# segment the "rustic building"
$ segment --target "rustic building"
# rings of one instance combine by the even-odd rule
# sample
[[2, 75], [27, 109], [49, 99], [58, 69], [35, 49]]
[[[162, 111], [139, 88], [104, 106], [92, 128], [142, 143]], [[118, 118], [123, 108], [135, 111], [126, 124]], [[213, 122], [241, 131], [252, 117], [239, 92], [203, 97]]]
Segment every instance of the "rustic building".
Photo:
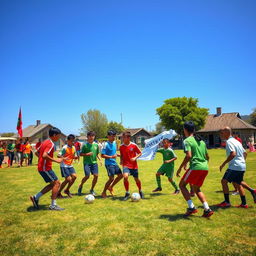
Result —
[[[31, 144], [35, 144], [37, 143], [40, 138], [42, 140], [40, 141], [46, 140], [49, 136], [49, 131], [53, 126], [50, 124], [41, 124], [41, 120], [37, 120], [35, 125], [30, 125], [27, 127], [23, 129], [23, 139], [24, 139], [28, 138]], [[61, 137], [59, 141], [60, 142], [55, 143], [57, 150], [65, 144], [66, 136], [65, 134], [61, 133]], [[18, 134], [16, 134], [15, 137], [18, 137]]]
[[230, 126], [234, 134], [238, 135], [242, 139], [243, 145], [245, 148], [249, 140], [255, 142], [256, 131], [256, 127], [248, 123], [241, 119], [239, 112], [227, 113], [222, 113], [222, 109], [218, 106], [216, 114], [212, 114], [207, 117], [206, 122], [204, 128], [198, 131], [198, 135], [199, 133], [205, 141], [208, 147], [218, 147], [221, 145], [221, 141], [219, 131], [226, 126]]

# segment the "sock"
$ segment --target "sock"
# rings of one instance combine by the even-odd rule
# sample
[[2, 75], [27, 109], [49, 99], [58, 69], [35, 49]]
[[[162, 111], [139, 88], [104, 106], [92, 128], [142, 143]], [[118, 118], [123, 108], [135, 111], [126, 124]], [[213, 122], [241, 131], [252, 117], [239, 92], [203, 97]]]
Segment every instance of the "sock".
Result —
[[246, 205], [246, 200], [245, 196], [240, 196], [242, 203], [242, 205]]
[[194, 208], [195, 207], [192, 201], [193, 200], [189, 200], [187, 201], [188, 205], [189, 208]]
[[209, 206], [207, 202], [203, 202], [203, 206], [205, 210], [208, 210], [209, 208]]
[[230, 203], [229, 196], [229, 194], [224, 194], [225, 201], [226, 203]]
[[253, 194], [254, 193], [254, 189], [251, 188], [251, 186], [248, 190]]
[[175, 182], [176, 181], [172, 181], [170, 182], [171, 184], [175, 189], [176, 190], [178, 190], [178, 188]]
[[126, 192], [130, 191], [129, 190], [129, 181], [126, 179], [124, 179], [124, 184]]
[[57, 205], [56, 200], [52, 200], [52, 204], [50, 205], [54, 206]]
[[40, 200], [39, 199], [43, 194], [40, 192], [35, 195], [36, 200]]
[[156, 179], [158, 188], [161, 188], [161, 177], [160, 176], [156, 176]]
[[139, 190], [140, 192], [141, 190], [141, 182], [139, 181], [137, 181], [136, 184]]

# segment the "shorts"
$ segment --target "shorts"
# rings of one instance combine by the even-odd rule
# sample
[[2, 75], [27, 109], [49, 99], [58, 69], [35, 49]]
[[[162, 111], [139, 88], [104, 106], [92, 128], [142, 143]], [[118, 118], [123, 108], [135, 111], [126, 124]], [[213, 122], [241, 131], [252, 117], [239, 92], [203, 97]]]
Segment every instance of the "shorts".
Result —
[[95, 164], [84, 164], [84, 170], [85, 176], [90, 176], [90, 174], [94, 175], [98, 175], [98, 165], [97, 163]]
[[172, 179], [173, 178], [174, 170], [171, 166], [164, 164], [159, 168], [160, 169], [156, 172], [159, 173], [162, 175], [166, 175], [167, 177]]
[[117, 165], [105, 165], [105, 166], [107, 170], [108, 176], [112, 176], [122, 174], [122, 172], [119, 166]]
[[245, 171], [239, 171], [228, 169], [227, 169], [223, 177], [223, 179], [224, 179], [231, 183], [232, 182], [236, 183], [240, 185], [243, 180], [244, 172]]
[[71, 175], [76, 173], [74, 168], [72, 167], [60, 167], [61, 171], [61, 173], [62, 177], [66, 177], [71, 176]]
[[78, 158], [80, 155], [81, 151], [79, 150], [76, 151]]
[[138, 178], [138, 169], [132, 169], [125, 167], [123, 169], [123, 173], [128, 173], [128, 174], [133, 176], [134, 178]]
[[53, 170], [48, 170], [50, 171], [39, 171], [39, 173], [42, 177], [46, 183], [52, 182], [53, 181], [58, 180], [58, 178], [54, 172]]
[[187, 170], [183, 176], [182, 179], [185, 183], [188, 183], [192, 185], [197, 185], [195, 186], [200, 187], [202, 186], [205, 179], [208, 174], [208, 170]]
[[29, 158], [29, 154], [25, 153], [23, 154], [23, 158]]

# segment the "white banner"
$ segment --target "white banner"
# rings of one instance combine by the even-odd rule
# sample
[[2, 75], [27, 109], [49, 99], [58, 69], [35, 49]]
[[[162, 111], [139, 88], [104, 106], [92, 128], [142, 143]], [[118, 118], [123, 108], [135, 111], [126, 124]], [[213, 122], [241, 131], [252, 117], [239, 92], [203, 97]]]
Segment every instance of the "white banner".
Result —
[[142, 152], [142, 155], [137, 159], [140, 160], [153, 160], [155, 156], [156, 152], [156, 151], [158, 148], [159, 143], [164, 139], [169, 139], [169, 140], [176, 136], [178, 134], [173, 130], [168, 130], [170, 131], [165, 131], [158, 135], [152, 138], [145, 140], [145, 147]]

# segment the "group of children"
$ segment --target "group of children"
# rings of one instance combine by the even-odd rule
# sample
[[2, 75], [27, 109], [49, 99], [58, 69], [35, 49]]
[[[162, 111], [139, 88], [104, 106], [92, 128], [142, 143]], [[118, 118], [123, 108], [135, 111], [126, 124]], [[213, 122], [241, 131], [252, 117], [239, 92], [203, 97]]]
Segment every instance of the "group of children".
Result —
[[[77, 152], [74, 144], [75, 140], [75, 136], [71, 134], [67, 138], [67, 143], [58, 154], [57, 158], [53, 157], [54, 147], [54, 142], [58, 141], [60, 136], [60, 130], [54, 127], [49, 130], [49, 139], [43, 142], [37, 150], [38, 162], [38, 170], [43, 179], [49, 184], [38, 193], [30, 198], [35, 208], [39, 209], [39, 198], [52, 189], [52, 202], [49, 208], [51, 210], [65, 210], [56, 204], [56, 198], [62, 198], [62, 190], [68, 197], [72, 197], [70, 189], [77, 177], [74, 169], [72, 165], [73, 160], [83, 156], [84, 176], [78, 188], [78, 195], [82, 195], [82, 190], [84, 184], [92, 174], [93, 178], [90, 190], [90, 194], [95, 195], [94, 188], [98, 179], [98, 167], [97, 158], [101, 162], [100, 154], [105, 160], [105, 167], [107, 171], [108, 178], [101, 195], [105, 199], [107, 196], [107, 191], [114, 195], [114, 187], [122, 178], [125, 189], [125, 195], [123, 199], [125, 201], [130, 198], [129, 185], [129, 176], [133, 176], [141, 198], [143, 199], [144, 195], [139, 177], [137, 160], [142, 154], [140, 149], [136, 144], [131, 142], [131, 134], [125, 131], [122, 136], [123, 143], [119, 149], [120, 154], [117, 153], [117, 146], [115, 141], [116, 133], [113, 131], [108, 131], [108, 140], [104, 145], [100, 153], [99, 145], [95, 141], [95, 133], [91, 131], [87, 133], [87, 142], [83, 144], [81, 151]], [[171, 148], [171, 142], [167, 139], [163, 139], [163, 148], [156, 150], [163, 155], [163, 163], [156, 174], [157, 188], [152, 191], [157, 192], [162, 190], [161, 181], [161, 175], [166, 175], [169, 181], [175, 190], [174, 194], [181, 192], [188, 205], [185, 217], [198, 212], [191, 198], [191, 194], [186, 187], [188, 183], [202, 203], [204, 208], [203, 217], [209, 217], [214, 213], [210, 208], [203, 193], [200, 189], [208, 173], [208, 165], [209, 157], [207, 151], [206, 145], [203, 140], [195, 134], [195, 127], [193, 122], [186, 122], [183, 127], [185, 136], [184, 147], [185, 156], [176, 174], [178, 178], [183, 168], [186, 172], [181, 179], [178, 187], [173, 179], [174, 171], [174, 162], [177, 158], [174, 152]], [[256, 203], [256, 191], [251, 188], [245, 183], [243, 184], [243, 176], [240, 175], [238, 180], [237, 175], [230, 176], [225, 174], [223, 179], [228, 182], [233, 182], [236, 186], [241, 195], [242, 203], [239, 207], [247, 208], [244, 195], [243, 186], [249, 190], [252, 194]], [[245, 169], [245, 155], [238, 144], [239, 148], [233, 147], [231, 151], [233, 156], [228, 158], [223, 164], [221, 170], [226, 163], [232, 164], [232, 161], [242, 161], [243, 173]], [[66, 179], [61, 183], [52, 169], [52, 162], [60, 163], [61, 175]], [[229, 202], [227, 196], [226, 187], [223, 187], [225, 197], [225, 201], [217, 206], [222, 207], [226, 207], [230, 206]], [[120, 157], [121, 170], [116, 161], [117, 157]]]

